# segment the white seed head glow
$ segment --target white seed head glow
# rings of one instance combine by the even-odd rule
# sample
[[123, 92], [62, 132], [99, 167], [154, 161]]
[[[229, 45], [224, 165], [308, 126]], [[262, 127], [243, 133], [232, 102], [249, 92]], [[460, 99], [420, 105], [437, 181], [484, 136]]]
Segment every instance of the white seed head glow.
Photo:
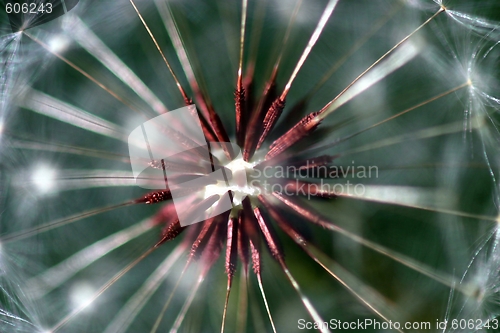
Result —
[[54, 188], [55, 173], [55, 169], [45, 166], [38, 166], [34, 171], [31, 180], [36, 186], [40, 192], [44, 193], [48, 192]]
[[78, 282], [72, 286], [69, 295], [69, 299], [71, 303], [73, 308], [88, 307], [92, 303], [93, 297], [95, 290], [89, 283], [85, 282]]
[[239, 156], [224, 166], [232, 172], [232, 178], [228, 180], [229, 186], [223, 181], [219, 181], [217, 184], [205, 186], [204, 198], [207, 198], [213, 195], [217, 194], [221, 196], [230, 190], [233, 194], [233, 205], [240, 205], [244, 198], [248, 195], [255, 196], [260, 194], [260, 190], [252, 185], [248, 180], [248, 175], [253, 169], [253, 164], [244, 161], [240, 154]]

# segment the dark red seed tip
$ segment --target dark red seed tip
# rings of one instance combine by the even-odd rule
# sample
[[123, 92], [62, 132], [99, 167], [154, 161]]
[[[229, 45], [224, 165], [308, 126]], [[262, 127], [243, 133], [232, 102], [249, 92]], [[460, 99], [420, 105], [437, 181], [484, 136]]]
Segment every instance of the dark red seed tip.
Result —
[[172, 197], [170, 190], [162, 190], [160, 191], [152, 192], [147, 194], [143, 197], [134, 201], [137, 203], [153, 204], [168, 200], [170, 200]]
[[273, 128], [280, 116], [284, 109], [285, 105], [285, 99], [277, 98], [271, 105], [265, 116], [263, 123], [263, 131], [261, 135], [257, 144], [256, 149], [259, 149], [269, 133]]
[[319, 125], [321, 121], [316, 118], [320, 112], [313, 112], [303, 118], [295, 125], [283, 135], [272, 143], [269, 151], [266, 155], [265, 159], [268, 160], [273, 158], [279, 155], [286, 150], [303, 138], [305, 137], [315, 130]]
[[160, 241], [154, 246], [157, 247], [166, 242], [172, 240], [178, 236], [181, 232], [185, 230], [186, 227], [181, 226], [178, 218], [174, 222], [168, 225], [162, 230], [161, 237]]

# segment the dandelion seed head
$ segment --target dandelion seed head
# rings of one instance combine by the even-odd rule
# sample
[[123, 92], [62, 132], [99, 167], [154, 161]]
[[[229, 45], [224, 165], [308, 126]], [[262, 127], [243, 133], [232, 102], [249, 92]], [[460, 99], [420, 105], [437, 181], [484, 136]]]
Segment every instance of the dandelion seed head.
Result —
[[[1, 236], [10, 253], [12, 243], [22, 249], [40, 245], [45, 251], [39, 268], [25, 265], [33, 277], [59, 275], [48, 291], [41, 282], [36, 286], [41, 306], [58, 297], [70, 312], [88, 307], [101, 287], [97, 268], [116, 270], [123, 258], [140, 261], [141, 269], [123, 267], [118, 296], [109, 307], [92, 303], [95, 326], [88, 330], [86, 315], [71, 317], [80, 331], [141, 332], [159, 321], [158, 331], [185, 329], [198, 331], [206, 326], [189, 306], [202, 301], [192, 282], [211, 279], [212, 289], [206, 301], [210, 313], [232, 284], [240, 296], [249, 294], [248, 301], [230, 296], [226, 331], [269, 331], [269, 324], [257, 324], [253, 313], [235, 328], [231, 315], [264, 305], [255, 300], [253, 284], [244, 285], [245, 275], [252, 270], [258, 276], [263, 300], [272, 324], [274, 315], [280, 331], [293, 330], [289, 318], [303, 318], [305, 310], [318, 322], [320, 313], [333, 313], [364, 316], [365, 310], [330, 311], [347, 302], [333, 280], [322, 279], [313, 266], [317, 263], [335, 272], [321, 271], [348, 288], [349, 303], [353, 294], [369, 309], [393, 319], [405, 318], [399, 312], [412, 298], [409, 314], [413, 320], [425, 310], [426, 316], [446, 299], [448, 288], [467, 299], [472, 319], [499, 312], [493, 306], [498, 300], [498, 254], [485, 247], [464, 279], [462, 290], [454, 283], [470, 260], [470, 219], [479, 214], [475, 204], [462, 205], [461, 169], [470, 172], [474, 183], [478, 174], [494, 170], [496, 163], [472, 169], [469, 156], [484, 153], [475, 146], [462, 156], [461, 117], [465, 107], [473, 119], [470, 129], [491, 125], [487, 113], [498, 100], [495, 94], [494, 62], [485, 60], [486, 44], [478, 43], [477, 33], [493, 42], [498, 37], [492, 23], [442, 0], [372, 1], [340, 1], [324, 31], [310, 40], [316, 44], [300, 69], [295, 65], [328, 1], [248, 1], [248, 6], [205, 1], [136, 1], [137, 14], [128, 0], [96, 4], [63, 17], [64, 36], [57, 25], [52, 34], [42, 29], [32, 36], [43, 38], [46, 48], [31, 42], [38, 58], [45, 51], [59, 65], [41, 66], [48, 75], [40, 75], [33, 85], [30, 103], [19, 101], [20, 116], [3, 136], [18, 133], [12, 140], [14, 153], [23, 169], [37, 160], [57, 160], [57, 165], [43, 164], [21, 176], [23, 202], [33, 204], [24, 186], [27, 182], [40, 193], [66, 190], [66, 182], [73, 194], [42, 198], [45, 205], [29, 210], [16, 199], [8, 201], [8, 220], [22, 209], [33, 216], [34, 228]], [[263, 140], [254, 156], [234, 156], [227, 151], [210, 149], [217, 161], [211, 165], [229, 170], [230, 178], [187, 190], [192, 203], [232, 193], [233, 210], [191, 226], [181, 226], [173, 201], [174, 181], [162, 177], [162, 190], [145, 194], [132, 186], [124, 135], [150, 117], [179, 107], [188, 101], [195, 103], [208, 128], [204, 128], [207, 142], [236, 142], [246, 154], [244, 142]], [[297, 177], [255, 177], [262, 166], [300, 166], [315, 161], [309, 170], [354, 164], [355, 159], [380, 168], [380, 177], [359, 180], [361, 189], [335, 193], [292, 184]], [[273, 290], [268, 308], [264, 288], [276, 268], [284, 272], [306, 308]], [[373, 275], [379, 263], [360, 250], [366, 247], [395, 265], [403, 265], [411, 280], [389, 267]], [[175, 82], [168, 73], [144, 27], [146, 22], [179, 80]], [[241, 67], [237, 66], [238, 17], [247, 12], [247, 26], [241, 42]], [[440, 233], [442, 216], [457, 218], [457, 233]], [[45, 320], [67, 325], [62, 313], [42, 308]], [[63, 235], [76, 235], [75, 248], [52, 241]], [[186, 251], [202, 276], [186, 265], [189, 278], [182, 277]], [[295, 185], [295, 194], [285, 195], [272, 188], [276, 185]], [[445, 241], [460, 249], [441, 261]], [[340, 182], [345, 179], [310, 176], [306, 182]], [[272, 68], [280, 58], [276, 79], [270, 80], [266, 68]], [[287, 103], [274, 98], [291, 87]], [[218, 202], [206, 201], [203, 211], [215, 210]], [[306, 252], [308, 262], [294, 250], [295, 242]], [[137, 253], [148, 247], [156, 251], [146, 258]], [[225, 258], [226, 276], [214, 265]], [[136, 225], [147, 215], [155, 226]], [[500, 226], [500, 215], [492, 214], [488, 221]], [[333, 236], [335, 247], [344, 250], [331, 253], [329, 245]], [[235, 94], [234, 78], [237, 74], [242, 81]], [[294, 84], [287, 79], [291, 72], [298, 73]], [[290, 23], [290, 41], [282, 40]], [[266, 84], [272, 86], [268, 96], [261, 91]], [[175, 86], [187, 90], [181, 99]], [[236, 123], [227, 110], [234, 111], [236, 98]], [[442, 187], [442, 174], [452, 178]], [[431, 283], [437, 283], [444, 292], [436, 292]], [[76, 128], [75, 135], [65, 135], [69, 128]], [[318, 112], [328, 102], [329, 112]], [[291, 275], [302, 270], [296, 282]], [[494, 47], [487, 59], [496, 57]], [[149, 166], [159, 169], [156, 159]], [[71, 283], [75, 276], [86, 279]], [[261, 283], [260, 269], [266, 267]], [[461, 302], [454, 309], [465, 308]], [[285, 326], [282, 313], [287, 312]]]

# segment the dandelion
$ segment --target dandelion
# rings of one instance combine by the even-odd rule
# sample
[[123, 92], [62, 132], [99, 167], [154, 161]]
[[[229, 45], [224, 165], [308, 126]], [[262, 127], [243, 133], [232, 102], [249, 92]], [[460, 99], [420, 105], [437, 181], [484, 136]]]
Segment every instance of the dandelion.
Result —
[[[498, 307], [498, 106], [498, 67], [500, 35], [494, 3], [465, 5], [435, 1], [207, 1], [120, 1], [105, 3], [82, 0], [72, 11], [48, 23], [2, 36], [0, 136], [2, 198], [0, 327], [6, 332], [176, 332], [331, 331], [335, 330], [467, 332], [496, 329]], [[127, 145], [129, 134], [145, 122], [185, 106], [197, 118], [208, 148], [206, 156], [192, 145], [203, 145], [181, 125], [161, 129], [176, 143], [193, 151], [174, 160], [152, 158], [146, 162], [152, 172], [176, 171], [180, 183], [165, 175], [156, 189], [147, 192], [137, 186]], [[218, 170], [222, 176], [192, 188], [185, 181]], [[180, 207], [175, 200], [175, 190], [187, 198]], [[187, 216], [202, 222], [186, 225], [181, 220]], [[229, 198], [230, 209], [223, 208], [223, 198]]]

